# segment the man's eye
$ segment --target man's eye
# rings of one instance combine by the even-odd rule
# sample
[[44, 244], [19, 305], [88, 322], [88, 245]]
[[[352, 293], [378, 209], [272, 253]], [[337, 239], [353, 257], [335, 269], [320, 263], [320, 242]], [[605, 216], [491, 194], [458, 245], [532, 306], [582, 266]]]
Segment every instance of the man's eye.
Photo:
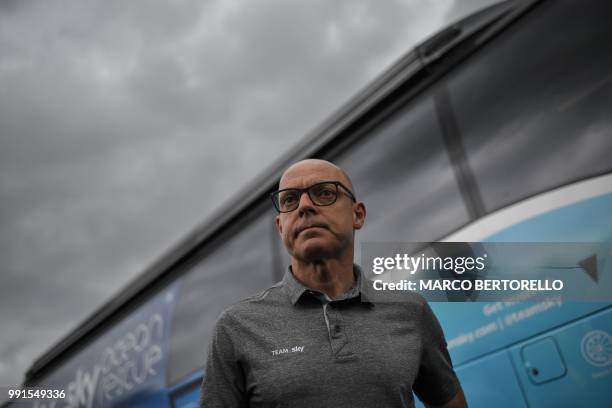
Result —
[[294, 203], [297, 199], [297, 195], [295, 194], [287, 194], [283, 196], [282, 195], [280, 202], [285, 205]]
[[325, 188], [318, 190], [316, 193], [317, 196], [324, 198], [330, 197], [334, 195], [334, 191], [330, 189], [326, 188]]

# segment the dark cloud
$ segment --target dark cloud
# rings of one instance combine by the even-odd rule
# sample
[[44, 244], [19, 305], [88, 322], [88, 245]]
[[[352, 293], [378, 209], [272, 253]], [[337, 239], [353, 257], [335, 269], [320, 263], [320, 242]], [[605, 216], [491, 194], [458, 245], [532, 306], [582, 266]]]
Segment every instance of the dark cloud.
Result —
[[70, 0], [59, 2], [33, 1], [0, 1], [0, 137], [0, 258], [3, 262], [0, 284], [0, 384], [20, 384], [24, 370], [37, 357], [226, 200], [394, 60], [443, 24], [486, 2], [420, 1], [257, 1], [151, 1], [144, 7], [138, 2], [112, 1], [86, 2]]

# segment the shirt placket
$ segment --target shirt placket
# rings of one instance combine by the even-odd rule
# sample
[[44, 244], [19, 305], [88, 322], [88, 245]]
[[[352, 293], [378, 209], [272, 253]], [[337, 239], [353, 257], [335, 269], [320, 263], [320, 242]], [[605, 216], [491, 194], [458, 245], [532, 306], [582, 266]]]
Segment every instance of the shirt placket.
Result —
[[328, 332], [328, 336], [332, 354], [336, 360], [340, 361], [352, 359], [356, 357], [351, 344], [346, 333], [346, 328], [343, 322], [341, 313], [336, 302], [330, 302], [322, 305]]

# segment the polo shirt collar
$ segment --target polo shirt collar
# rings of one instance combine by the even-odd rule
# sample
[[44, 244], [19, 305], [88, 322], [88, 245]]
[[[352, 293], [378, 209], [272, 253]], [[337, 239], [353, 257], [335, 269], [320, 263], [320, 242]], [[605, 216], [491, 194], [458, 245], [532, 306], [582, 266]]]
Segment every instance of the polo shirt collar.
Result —
[[[295, 278], [293, 274], [290, 265], [286, 270], [282, 280], [282, 284], [292, 304], [295, 305], [304, 293], [318, 292], [304, 285]], [[353, 270], [356, 280], [355, 284], [346, 292], [333, 301], [349, 299], [360, 296], [363, 302], [369, 302], [363, 288], [363, 284], [364, 280], [362, 272], [358, 265], [354, 264], [353, 266]]]

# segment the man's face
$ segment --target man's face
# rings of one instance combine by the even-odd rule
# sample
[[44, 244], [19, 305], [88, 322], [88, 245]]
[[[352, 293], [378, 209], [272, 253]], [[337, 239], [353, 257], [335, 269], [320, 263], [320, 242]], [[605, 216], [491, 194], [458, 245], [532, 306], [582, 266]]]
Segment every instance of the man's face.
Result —
[[[298, 208], [291, 212], [279, 214], [276, 218], [276, 222], [279, 232], [290, 255], [299, 260], [309, 262], [338, 257], [345, 251], [353, 246], [353, 231], [362, 227], [365, 216], [365, 209], [362, 203], [354, 203], [343, 188], [338, 186], [338, 196], [335, 203], [328, 206], [316, 206], [306, 192], [300, 196]], [[340, 171], [329, 163], [318, 161], [304, 161], [291, 166], [282, 177], [279, 185], [279, 189], [290, 188], [305, 188], [322, 181], [339, 181], [349, 188], [349, 183]]]

